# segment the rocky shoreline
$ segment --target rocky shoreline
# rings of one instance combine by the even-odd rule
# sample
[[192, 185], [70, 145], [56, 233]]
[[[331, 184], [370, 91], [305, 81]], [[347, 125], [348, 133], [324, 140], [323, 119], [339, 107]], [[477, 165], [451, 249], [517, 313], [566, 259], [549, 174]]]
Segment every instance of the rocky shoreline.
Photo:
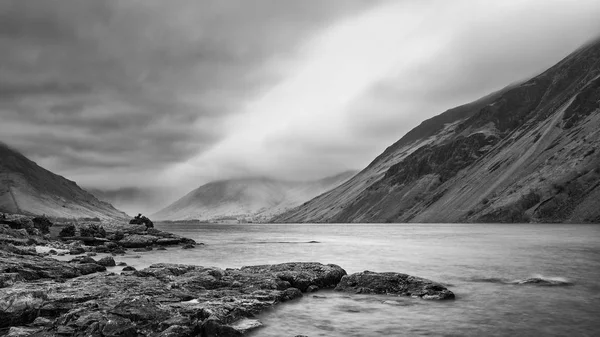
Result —
[[[155, 264], [140, 270], [127, 266], [118, 273], [105, 269], [116, 265], [114, 258], [124, 253], [126, 249], [159, 249], [164, 246], [175, 245], [193, 247], [197, 244], [192, 240], [144, 226], [119, 224], [96, 226], [85, 224], [76, 226], [75, 235], [54, 237], [36, 226], [31, 219], [21, 218], [11, 224], [0, 223], [0, 335], [16, 336], [240, 336], [262, 325], [256, 318], [257, 314], [280, 303], [302, 297], [303, 293], [329, 289], [353, 293], [407, 296], [431, 300], [454, 299], [454, 294], [441, 284], [405, 274], [364, 272], [348, 275], [344, 269], [334, 264], [296, 262], [272, 265], [249, 266], [237, 269], [171, 264]], [[68, 254], [76, 255], [70, 262], [53, 259], [51, 254]], [[32, 246], [45, 246], [47, 252], [39, 253]], [[105, 257], [95, 260], [92, 256], [98, 253], [107, 253]], [[15, 222], [25, 223], [24, 228], [16, 228]], [[104, 235], [90, 236], [94, 229]]]

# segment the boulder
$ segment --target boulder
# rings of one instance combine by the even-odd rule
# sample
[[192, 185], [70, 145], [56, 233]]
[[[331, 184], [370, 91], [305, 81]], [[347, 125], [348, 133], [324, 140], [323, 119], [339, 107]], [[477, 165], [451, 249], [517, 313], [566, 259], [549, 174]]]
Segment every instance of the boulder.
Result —
[[310, 286], [315, 286], [319, 288], [333, 288], [339, 283], [343, 276], [347, 274], [340, 266], [332, 264], [325, 265], [318, 263], [302, 263], [297, 262], [293, 263], [286, 263], [274, 265], [263, 265], [247, 267], [242, 267], [241, 270], [245, 272], [256, 273], [272, 273], [282, 280], [289, 282], [291, 286], [297, 288], [303, 292], [306, 292]]
[[367, 271], [344, 276], [334, 290], [340, 291], [367, 294], [382, 294], [407, 296], [439, 300], [454, 299], [455, 295], [449, 290], [441, 284], [425, 279], [405, 274], [389, 272], [379, 273]]
[[149, 235], [144, 235], [135, 234], [124, 237], [120, 242], [119, 240], [119, 244], [126, 248], [139, 248], [151, 246], [158, 240], [158, 237]]
[[116, 264], [114, 258], [110, 256], [107, 256], [97, 261], [97, 264], [107, 267], [116, 266]]

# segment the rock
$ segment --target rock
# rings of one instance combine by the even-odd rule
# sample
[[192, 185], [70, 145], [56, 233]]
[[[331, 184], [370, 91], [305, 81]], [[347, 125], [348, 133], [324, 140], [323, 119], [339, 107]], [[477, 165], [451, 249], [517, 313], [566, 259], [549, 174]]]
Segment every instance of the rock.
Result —
[[91, 251], [93, 252], [89, 252], [85, 255], [92, 257], [90, 256], [96, 256], [97, 254], [98, 253]]
[[183, 326], [188, 326], [192, 323], [189, 317], [182, 316], [180, 315], [176, 315], [178, 316], [171, 317], [166, 320], [161, 322], [159, 326], [159, 328], [164, 329], [168, 328], [168, 327], [176, 325]]
[[116, 266], [115, 259], [114, 261], [113, 257], [108, 256], [106, 257], [102, 258], [96, 262], [98, 263], [96, 264], [107, 267]]
[[339, 283], [343, 276], [347, 274], [345, 270], [338, 266], [333, 264], [325, 265], [318, 263], [282, 263], [284, 264], [243, 267], [240, 270], [255, 273], [273, 273], [281, 279], [290, 283], [292, 287], [299, 288], [302, 292], [306, 292], [311, 285], [321, 288], [333, 288]]
[[95, 263], [86, 263], [82, 264], [76, 265], [82, 275], [92, 274], [93, 273], [106, 271], [106, 267], [100, 265]]
[[41, 329], [40, 328], [28, 327], [11, 327], [5, 337], [24, 337], [33, 335], [41, 331]]
[[127, 266], [123, 268], [122, 271], [136, 271], [136, 268], [135, 268], [131, 266]]
[[88, 256], [78, 256], [80, 257], [76, 257], [69, 261], [69, 262], [74, 263], [78, 263], [82, 264], [87, 263], [96, 263], [96, 260]]
[[116, 243], [111, 241], [107, 241], [109, 242], [105, 242], [104, 245], [106, 248], [111, 249], [117, 248], [120, 246]]
[[126, 266], [128, 265], [124, 262], [121, 262], [117, 263], [117, 266]]
[[192, 336], [192, 331], [189, 327], [180, 325], [173, 325], [168, 328], [160, 333], [158, 336], [161, 337], [185, 337]]
[[162, 250], [160, 251], [168, 250], [164, 247], [159, 247], [155, 250]]
[[158, 240], [158, 237], [149, 235], [144, 235], [134, 234], [125, 237], [119, 241], [119, 244], [127, 248], [140, 248], [144, 247], [151, 246]]
[[139, 215], [129, 221], [129, 224], [140, 225], [145, 225], [148, 229], [154, 227], [153, 222], [148, 218], [139, 214], [137, 214]]
[[[252, 266], [236, 269], [229, 269], [171, 264], [156, 264], [138, 271], [129, 266], [122, 269], [132, 271], [119, 275], [108, 273], [96, 273], [58, 282], [47, 281], [34, 283], [18, 282], [8, 288], [0, 288], [0, 301], [6, 301], [4, 306], [0, 305], [0, 327], [29, 324], [39, 317], [51, 317], [56, 319], [52, 327], [46, 325], [40, 335], [99, 336], [239, 336], [261, 325], [254, 317], [261, 312], [279, 303], [300, 297], [303, 293], [293, 284], [306, 285], [305, 290], [312, 285], [324, 288], [333, 286], [346, 272], [338, 266], [313, 263], [291, 263], [289, 264]], [[72, 268], [95, 264], [62, 263]], [[38, 257], [28, 257], [44, 260]]]
[[32, 322], [37, 316], [39, 310], [48, 298], [47, 294], [42, 290], [29, 289], [25, 290], [8, 288], [3, 288], [0, 297], [0, 328], [5, 328], [11, 326], [18, 326]]
[[52, 255], [56, 255], [58, 254], [56, 250], [52, 249], [51, 248], [48, 252]]
[[161, 238], [156, 241], [156, 244], [161, 245], [176, 245], [180, 243], [182, 241], [178, 238]]
[[19, 255], [6, 251], [0, 250], [0, 275], [4, 276], [4, 282], [13, 283], [18, 280], [25, 280], [29, 281], [47, 278], [54, 279], [62, 279], [80, 276], [81, 272], [75, 264], [37, 256], [29, 255]]
[[535, 278], [530, 278], [513, 282], [514, 284], [521, 285], [528, 285], [549, 286], [569, 286], [574, 284], [566, 280], [546, 278], [534, 277]]
[[340, 291], [367, 294], [382, 294], [418, 297], [425, 299], [431, 299], [442, 300], [455, 298], [454, 294], [445, 287], [438, 283], [425, 279], [405, 274], [389, 272], [379, 273], [367, 271], [344, 276], [334, 290]]
[[319, 289], [319, 287], [314, 285], [312, 285], [307, 288], [307, 292], [317, 292]]
[[195, 245], [193, 244], [188, 244], [190, 243], [183, 245], [183, 247], [181, 248], [186, 249], [190, 249], [195, 248]]
[[79, 246], [74, 246], [76, 247], [71, 247], [69, 250], [69, 254], [72, 255], [77, 255], [85, 253], [85, 249], [84, 248]]
[[33, 321], [32, 325], [37, 326], [44, 326], [49, 327], [53, 325], [53, 321], [47, 318], [42, 317], [38, 317]]
[[241, 334], [244, 334], [250, 331], [260, 327], [264, 324], [255, 319], [251, 319], [245, 318], [238, 321], [231, 325], [230, 326]]

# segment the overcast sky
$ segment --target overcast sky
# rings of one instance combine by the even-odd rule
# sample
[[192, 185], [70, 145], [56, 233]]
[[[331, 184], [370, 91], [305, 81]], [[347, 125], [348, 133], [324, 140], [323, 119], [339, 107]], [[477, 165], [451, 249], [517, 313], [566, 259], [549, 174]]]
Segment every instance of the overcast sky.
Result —
[[382, 151], [423, 120], [545, 70], [585, 42], [600, 34], [600, 6], [597, 0], [379, 0], [0, 0], [0, 140], [13, 146], [45, 168], [78, 182], [81, 186], [109, 189], [134, 186], [170, 187], [170, 195], [182, 194], [208, 181], [225, 178], [263, 175], [295, 180], [319, 178], [350, 169], [362, 169]]

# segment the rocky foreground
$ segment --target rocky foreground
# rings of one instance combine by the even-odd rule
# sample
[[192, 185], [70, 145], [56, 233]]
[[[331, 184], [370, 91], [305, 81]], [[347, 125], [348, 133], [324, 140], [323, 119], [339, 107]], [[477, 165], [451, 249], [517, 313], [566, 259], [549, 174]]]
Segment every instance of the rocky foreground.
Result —
[[[26, 245], [14, 245], [18, 243], [40, 244], [34, 236], [9, 243], [5, 240], [20, 231], [0, 224], [0, 237], [4, 239], [0, 251], [0, 332], [13, 336], [240, 336], [262, 325], [254, 316], [279, 303], [302, 297], [304, 293], [327, 289], [356, 293], [410, 296], [425, 299], [454, 299], [454, 294], [443, 286], [432, 281], [403, 274], [366, 272], [349, 275], [339, 266], [333, 264], [309, 263], [290, 263], [244, 267], [236, 269], [170, 264], [155, 264], [139, 271], [131, 267], [117, 268], [112, 256], [130, 247], [152, 248], [166, 243], [161, 239], [173, 239], [168, 243], [189, 244], [194, 241], [151, 229], [145, 230], [136, 225], [133, 232], [121, 230], [124, 235], [117, 240], [109, 230], [106, 241], [92, 241], [96, 246], [87, 246], [79, 242], [81, 249], [113, 251], [110, 255], [98, 260], [86, 255], [79, 255], [67, 263], [36, 253]], [[50, 237], [41, 237], [50, 245], [58, 245]], [[72, 241], [75, 236], [69, 236], [67, 241]]]

